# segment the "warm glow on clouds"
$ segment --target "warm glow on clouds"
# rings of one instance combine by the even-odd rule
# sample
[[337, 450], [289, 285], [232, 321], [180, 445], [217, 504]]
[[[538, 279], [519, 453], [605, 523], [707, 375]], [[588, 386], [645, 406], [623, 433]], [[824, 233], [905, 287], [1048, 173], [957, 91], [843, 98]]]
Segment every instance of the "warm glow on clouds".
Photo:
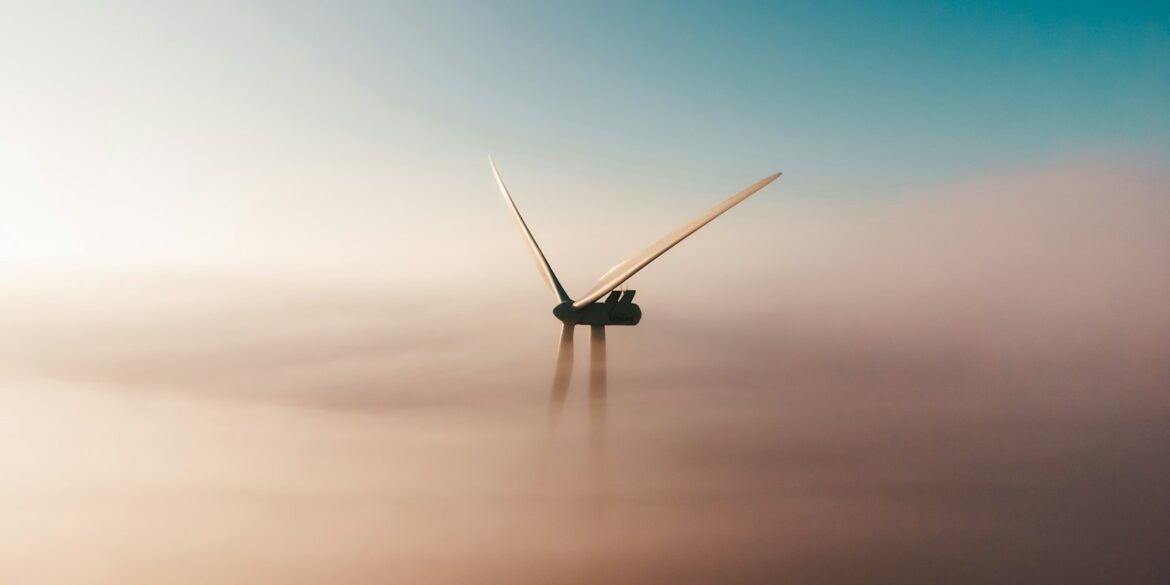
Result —
[[[586, 474], [581, 367], [546, 470], [540, 471], [544, 411], [556, 330], [547, 296], [506, 216], [489, 217], [503, 250], [463, 254], [451, 268], [474, 276], [476, 295], [421, 279], [411, 285], [354, 274], [147, 274], [99, 269], [9, 278], [2, 289], [3, 433], [0, 473], [4, 580], [49, 583], [322, 582], [696, 582], [749, 579], [751, 573], [851, 583], [875, 569], [909, 583], [1022, 571], [1049, 580], [1076, 580], [1087, 562], [1078, 547], [1093, 546], [1092, 566], [1136, 578], [1159, 570], [1167, 417], [1165, 354], [1170, 338], [1165, 176], [1139, 166], [1116, 164], [1076, 177], [1072, 165], [1002, 175], [884, 205], [819, 210], [794, 206], [765, 231], [731, 213], [635, 279], [646, 317], [638, 328], [610, 332], [610, 472], [604, 488]], [[919, 571], [923, 558], [955, 559], [928, 578]], [[1033, 553], [1054, 561], [1041, 567], [1029, 563]], [[729, 260], [726, 250], [753, 250]]]

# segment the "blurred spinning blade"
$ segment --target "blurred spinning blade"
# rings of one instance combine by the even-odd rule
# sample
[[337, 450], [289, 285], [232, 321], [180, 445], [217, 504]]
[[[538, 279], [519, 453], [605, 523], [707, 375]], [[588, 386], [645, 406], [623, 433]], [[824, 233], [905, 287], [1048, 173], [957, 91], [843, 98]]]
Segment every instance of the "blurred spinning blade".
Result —
[[589, 375], [590, 397], [590, 459], [596, 481], [603, 483], [607, 467], [606, 456], [607, 379], [606, 362], [606, 349], [605, 326], [591, 326], [590, 347], [590, 370]]
[[566, 397], [571, 375], [574, 351], [573, 338], [574, 326], [569, 324], [562, 324], [560, 340], [552, 386], [548, 416], [548, 432], [550, 436], [555, 428]]

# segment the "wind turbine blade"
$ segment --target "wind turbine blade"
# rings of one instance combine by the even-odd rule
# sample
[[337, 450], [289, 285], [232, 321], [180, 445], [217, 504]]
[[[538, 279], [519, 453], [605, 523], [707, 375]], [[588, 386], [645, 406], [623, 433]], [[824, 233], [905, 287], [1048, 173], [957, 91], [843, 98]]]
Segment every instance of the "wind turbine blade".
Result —
[[606, 273], [589, 292], [573, 303], [573, 307], [579, 309], [589, 305], [616, 288], [651, 262], [684, 239], [729, 209], [741, 202], [779, 177], [783, 173], [776, 173], [761, 180], [719, 204], [639, 253], [620, 263]]
[[605, 326], [593, 325], [591, 329], [590, 344], [590, 370], [589, 375], [590, 397], [590, 458], [594, 473], [594, 479], [604, 486], [607, 463], [606, 425], [607, 409], [607, 386]]
[[489, 155], [489, 160], [495, 179], [519, 226], [522, 233], [526, 239], [533, 257], [542, 276], [561, 302], [570, 300], [556, 276], [533, 235], [521, 215], [502, 179], [493, 159]]
[[570, 381], [574, 354], [573, 341], [574, 326], [570, 324], [562, 324], [561, 333], [554, 376], [552, 383], [548, 416], [548, 433], [550, 437], [555, 427], [566, 397]]

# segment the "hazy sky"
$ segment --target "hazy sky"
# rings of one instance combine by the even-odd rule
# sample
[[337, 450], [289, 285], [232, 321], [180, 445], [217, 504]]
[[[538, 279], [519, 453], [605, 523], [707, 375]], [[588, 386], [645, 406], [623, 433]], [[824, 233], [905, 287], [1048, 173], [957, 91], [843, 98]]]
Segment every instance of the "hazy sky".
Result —
[[0, 238], [0, 259], [38, 263], [221, 261], [226, 252], [238, 259], [328, 263], [374, 260], [405, 271], [419, 269], [402, 249], [419, 241], [477, 240], [499, 214], [484, 160], [492, 152], [540, 234], [579, 224], [579, 217], [603, 217], [614, 225], [612, 236], [631, 238], [586, 272], [595, 274], [656, 235], [635, 232], [653, 214], [677, 224], [712, 201], [776, 170], [786, 171], [782, 197], [795, 202], [857, 201], [898, 195], [992, 172], [1079, 157], [1126, 157], [1163, 165], [1170, 152], [1170, 14], [1157, 3], [1005, 3], [958, 7], [940, 3], [825, 5], [821, 3], [246, 3], [5, 3], [0, 21]]
[[[1170, 457], [1170, 10], [1162, 3], [837, 4], [640, 2], [0, 3], [0, 582], [37, 585], [327, 583], [1034, 583], [1169, 582]], [[632, 278], [645, 316], [637, 328], [610, 328], [609, 477], [590, 476], [585, 453], [584, 345], [557, 441], [541, 457], [556, 330], [551, 304], [490, 176], [490, 151], [568, 292], [580, 294], [607, 268], [739, 189], [777, 170], [786, 175]]]

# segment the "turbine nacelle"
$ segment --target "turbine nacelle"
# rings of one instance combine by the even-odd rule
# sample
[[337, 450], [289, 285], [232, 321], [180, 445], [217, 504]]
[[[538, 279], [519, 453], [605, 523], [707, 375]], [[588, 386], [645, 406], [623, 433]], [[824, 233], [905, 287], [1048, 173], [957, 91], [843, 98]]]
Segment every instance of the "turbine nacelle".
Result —
[[611, 291], [604, 302], [596, 302], [577, 309], [571, 300], [560, 303], [553, 310], [553, 315], [565, 325], [618, 326], [632, 326], [638, 324], [642, 315], [641, 308], [632, 302], [636, 291], [632, 290], [625, 291]]

